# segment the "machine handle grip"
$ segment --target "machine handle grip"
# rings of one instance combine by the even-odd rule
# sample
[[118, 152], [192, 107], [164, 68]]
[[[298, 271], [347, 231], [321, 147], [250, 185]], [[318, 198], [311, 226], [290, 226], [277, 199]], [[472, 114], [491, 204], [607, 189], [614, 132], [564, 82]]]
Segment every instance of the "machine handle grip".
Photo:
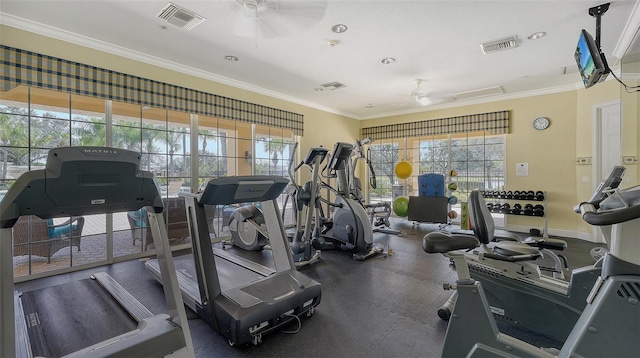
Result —
[[588, 203], [582, 203], [580, 206], [583, 220], [591, 225], [600, 226], [611, 225], [620, 223], [639, 218], [640, 216], [640, 205], [636, 205], [611, 211], [601, 212], [597, 212], [595, 205]]

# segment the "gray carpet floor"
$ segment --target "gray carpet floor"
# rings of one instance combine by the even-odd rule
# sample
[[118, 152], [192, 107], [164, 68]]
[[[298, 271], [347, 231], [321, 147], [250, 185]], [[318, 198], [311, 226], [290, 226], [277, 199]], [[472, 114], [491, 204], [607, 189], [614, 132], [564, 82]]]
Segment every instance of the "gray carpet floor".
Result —
[[[422, 237], [429, 231], [438, 229], [437, 225], [414, 225], [404, 220], [393, 220], [393, 228], [401, 231], [401, 235], [375, 234], [375, 243], [393, 254], [374, 257], [366, 261], [355, 261], [349, 253], [336, 250], [322, 251], [322, 261], [300, 269], [323, 285], [322, 301], [312, 317], [302, 319], [300, 328], [293, 324], [284, 328], [285, 332], [277, 332], [264, 337], [261, 346], [230, 347], [226, 340], [189, 310], [190, 326], [197, 357], [439, 357], [448, 324], [437, 316], [437, 310], [452, 292], [442, 290], [442, 282], [455, 282], [455, 272], [448, 259], [438, 254], [427, 254], [422, 249]], [[99, 268], [16, 284], [16, 290], [26, 291], [84, 278], [95, 272], [106, 271], [154, 313], [163, 312], [166, 308], [160, 285], [146, 273], [143, 260], [134, 260]], [[569, 246], [565, 253], [571, 269], [593, 263], [588, 250], [597, 245], [574, 239], [566, 239]], [[557, 345], [562, 343], [529, 332], [504, 328], [535, 345]]]

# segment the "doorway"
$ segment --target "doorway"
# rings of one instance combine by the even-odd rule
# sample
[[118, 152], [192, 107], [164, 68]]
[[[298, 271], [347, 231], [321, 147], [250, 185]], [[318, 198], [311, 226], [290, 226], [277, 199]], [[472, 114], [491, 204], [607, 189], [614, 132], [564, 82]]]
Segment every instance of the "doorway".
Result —
[[[595, 190], [600, 182], [608, 175], [613, 167], [617, 165], [621, 165], [621, 107], [620, 102], [616, 102], [596, 107], [594, 112], [593, 141], [593, 161], [592, 176], [593, 190]], [[599, 228], [593, 227], [593, 233], [595, 241], [601, 243], [606, 243]]]

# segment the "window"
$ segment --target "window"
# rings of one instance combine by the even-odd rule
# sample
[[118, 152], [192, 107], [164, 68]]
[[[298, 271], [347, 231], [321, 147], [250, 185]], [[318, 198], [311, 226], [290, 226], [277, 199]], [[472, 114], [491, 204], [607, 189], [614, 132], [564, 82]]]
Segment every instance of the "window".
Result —
[[[369, 189], [371, 202], [392, 200], [401, 195], [412, 196], [418, 196], [417, 176], [422, 174], [435, 173], [444, 175], [447, 181], [456, 183], [458, 188], [453, 194], [460, 201], [467, 201], [469, 192], [475, 189], [490, 190], [500, 190], [505, 184], [505, 135], [490, 135], [484, 132], [469, 133], [410, 138], [397, 140], [381, 140], [369, 145], [372, 163], [378, 182], [377, 189]], [[411, 177], [405, 180], [399, 179], [395, 174], [395, 165], [401, 160], [407, 160], [413, 165], [413, 172]], [[452, 169], [457, 172], [456, 178], [450, 178], [449, 174]], [[451, 207], [459, 212], [459, 203]]]
[[400, 158], [400, 143], [390, 141], [384, 141], [374, 142], [374, 144], [369, 146], [369, 150], [371, 163], [376, 176], [376, 189], [369, 188], [370, 196], [370, 200], [372, 203], [392, 200], [398, 196], [404, 195], [404, 188], [399, 180], [395, 175], [394, 169]]
[[[19, 86], [10, 91], [2, 93], [0, 100], [0, 147], [3, 155], [0, 187], [5, 192], [21, 174], [29, 170], [44, 169], [49, 149], [62, 146], [79, 145], [104, 145], [104, 101], [82, 96], [67, 94], [48, 90]], [[88, 215], [83, 217], [83, 225], [79, 228], [77, 219], [72, 226], [74, 234], [82, 235], [82, 240], [58, 234], [65, 230], [65, 227], [45, 229], [51, 225], [59, 225], [73, 218], [58, 218], [48, 221], [32, 217], [21, 217], [27, 230], [21, 230], [17, 223], [14, 229], [14, 258], [15, 276], [21, 276], [94, 263], [106, 260], [106, 237], [105, 215]], [[92, 253], [79, 251], [84, 245], [102, 248]], [[44, 227], [45, 231], [37, 232], [34, 227]]]
[[293, 147], [293, 135], [290, 131], [277, 128], [271, 128], [266, 126], [256, 125], [255, 134], [255, 169], [254, 173], [257, 175], [275, 175], [288, 177], [287, 173], [291, 151]]
[[[110, 146], [141, 152], [141, 168], [153, 173], [158, 181], [165, 206], [164, 216], [171, 244], [178, 247], [186, 247], [183, 239], [189, 236], [186, 215], [179, 192], [194, 190], [205, 180], [218, 176], [260, 174], [285, 175], [293, 138], [291, 131], [248, 123], [95, 98], [24, 86], [0, 93], [0, 200], [18, 177], [26, 171], [44, 168], [49, 149], [61, 146]], [[108, 214], [84, 216], [84, 223], [79, 240], [60, 240], [60, 245], [50, 245], [50, 238], [37, 236], [28, 231], [14, 242], [14, 276], [25, 277], [34, 274], [50, 275], [88, 265], [97, 265], [121, 259], [145, 256], [154, 248], [146, 229], [134, 223], [145, 217], [128, 213]], [[218, 228], [224, 227], [231, 208], [215, 212]], [[193, 142], [197, 153], [195, 168], [191, 158]], [[58, 224], [70, 218], [56, 218], [54, 224]], [[30, 219], [26, 227], [32, 227], [36, 219]], [[197, 125], [198, 131], [191, 133], [192, 125]], [[198, 178], [198, 182], [192, 184], [191, 177]]]

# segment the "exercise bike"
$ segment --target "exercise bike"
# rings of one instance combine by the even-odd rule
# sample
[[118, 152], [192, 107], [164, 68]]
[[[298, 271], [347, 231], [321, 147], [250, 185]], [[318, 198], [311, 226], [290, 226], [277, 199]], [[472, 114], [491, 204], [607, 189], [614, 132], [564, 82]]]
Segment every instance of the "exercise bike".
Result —
[[[600, 227], [611, 249], [602, 260], [601, 271], [585, 299], [586, 304], [560, 350], [549, 348], [542, 349], [499, 332], [483, 282], [472, 279], [470, 271], [471, 267], [463, 250], [474, 249], [482, 244], [485, 258], [505, 262], [516, 261], [526, 256], [536, 256], [534, 251], [527, 252], [522, 247], [486, 248], [488, 241], [485, 235], [474, 236], [461, 234], [451, 235], [440, 232], [428, 233], [423, 240], [423, 250], [429, 253], [447, 253], [454, 259], [459, 278], [455, 284], [445, 284], [445, 289], [455, 289], [459, 295], [452, 314], [456, 317], [449, 324], [442, 353], [442, 357], [476, 357], [493, 356], [516, 357], [567, 357], [571, 356], [624, 357], [636, 356], [640, 350], [640, 260], [640, 185], [624, 190], [617, 189], [607, 198], [583, 203], [579, 205], [583, 220], [592, 225]], [[557, 316], [549, 325], [559, 324], [565, 317]], [[470, 215], [478, 215], [472, 211], [470, 206]], [[555, 302], [560, 307], [563, 302]]]
[[399, 235], [401, 231], [390, 229], [390, 223], [389, 219], [392, 212], [392, 205], [388, 202], [381, 202], [370, 204], [365, 203], [365, 199], [363, 193], [361, 180], [357, 177], [356, 172], [358, 161], [364, 160], [369, 170], [369, 184], [372, 189], [376, 189], [377, 185], [375, 171], [369, 158], [365, 156], [363, 146], [373, 142], [369, 137], [362, 140], [356, 140], [352, 153], [353, 159], [349, 161], [349, 165], [347, 168], [347, 173], [349, 185], [350, 197], [359, 202], [365, 209], [370, 218], [373, 232], [376, 232], [395, 235]]
[[382, 248], [373, 245], [373, 230], [366, 211], [360, 202], [351, 198], [349, 192], [349, 184], [347, 176], [347, 169], [350, 164], [350, 159], [353, 149], [353, 145], [339, 141], [335, 146], [326, 168], [327, 172], [323, 177], [328, 179], [337, 178], [337, 190], [324, 181], [322, 186], [335, 195], [335, 203], [323, 198], [319, 199], [330, 206], [333, 210], [333, 219], [326, 219], [322, 222], [324, 226], [322, 234], [328, 245], [353, 253], [354, 258], [362, 261], [383, 252]]
[[[566, 339], [586, 305], [586, 299], [592, 286], [601, 272], [602, 260], [598, 260], [592, 265], [573, 270], [569, 281], [564, 280], [564, 276], [548, 276], [535, 261], [545, 256], [554, 260], [556, 270], [561, 263], [554, 251], [566, 247], [565, 241], [554, 239], [543, 239], [521, 243], [493, 242], [494, 222], [479, 191], [473, 191], [469, 198], [470, 219], [475, 234], [483, 245], [482, 249], [464, 252], [471, 276], [482, 283], [494, 317], [497, 321], [525, 328], [531, 331], [562, 340]], [[620, 166], [613, 168], [609, 175], [597, 188], [590, 201], [601, 200], [606, 197], [608, 192], [620, 185], [625, 168]], [[454, 291], [451, 297], [438, 311], [438, 315], [447, 321], [457, 299], [457, 291]], [[515, 253], [509, 256], [497, 255], [505, 252]], [[451, 252], [444, 255], [452, 259]]]

